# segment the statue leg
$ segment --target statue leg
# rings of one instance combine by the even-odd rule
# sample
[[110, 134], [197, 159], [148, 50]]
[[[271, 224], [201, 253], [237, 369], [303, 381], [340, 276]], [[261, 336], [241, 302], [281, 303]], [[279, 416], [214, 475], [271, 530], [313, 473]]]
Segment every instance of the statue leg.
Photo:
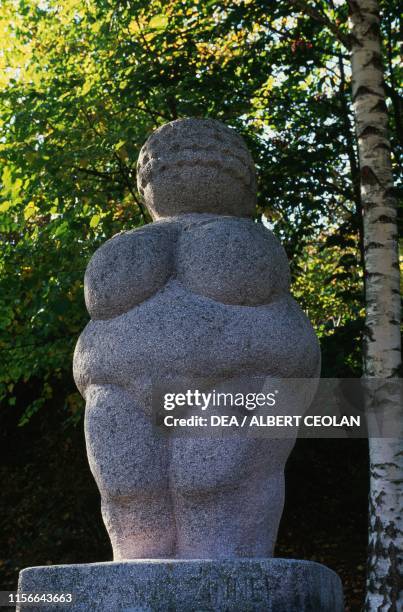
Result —
[[171, 479], [173, 491], [177, 532], [176, 558], [209, 558], [266, 557], [272, 556], [284, 502], [284, 467], [286, 459], [293, 445], [293, 440], [232, 440], [227, 438], [219, 440], [174, 440], [171, 464]]
[[86, 392], [85, 432], [89, 464], [101, 494], [103, 518], [113, 547], [114, 559], [157, 558], [173, 556], [176, 536], [172, 504], [168, 483], [169, 464], [167, 442], [164, 438], [158, 438], [153, 431], [151, 419], [141, 408], [145, 401], [145, 393], [129, 391], [114, 385], [91, 385]]

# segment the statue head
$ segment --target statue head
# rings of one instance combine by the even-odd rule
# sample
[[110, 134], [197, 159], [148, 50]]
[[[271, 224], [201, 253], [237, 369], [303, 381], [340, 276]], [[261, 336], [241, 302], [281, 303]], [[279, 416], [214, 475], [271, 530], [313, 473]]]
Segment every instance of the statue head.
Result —
[[243, 139], [233, 130], [218, 121], [210, 119], [180, 119], [164, 125], [155, 131], [144, 144], [140, 152], [137, 170], [137, 178], [138, 188], [153, 219], [157, 219], [187, 213], [210, 213], [243, 217], [252, 215], [256, 204], [256, 183], [254, 163]]

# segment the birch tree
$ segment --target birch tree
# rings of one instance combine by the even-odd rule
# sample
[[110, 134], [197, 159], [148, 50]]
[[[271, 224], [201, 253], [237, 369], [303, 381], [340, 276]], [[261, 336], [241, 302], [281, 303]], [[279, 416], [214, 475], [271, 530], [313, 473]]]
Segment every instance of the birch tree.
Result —
[[[364, 337], [364, 377], [375, 379], [390, 379], [399, 376], [401, 365], [399, 257], [398, 252], [397, 205], [394, 191], [385, 89], [380, 29], [379, 0], [347, 0], [349, 11], [349, 33], [340, 29], [340, 22], [329, 17], [328, 8], [334, 13], [335, 2], [324, 3], [292, 0], [293, 7], [326, 26], [350, 52], [352, 79], [352, 97], [360, 165], [360, 186], [363, 220], [366, 323]], [[403, 592], [399, 587], [401, 579], [402, 519], [403, 496], [402, 485], [403, 455], [401, 440], [372, 437], [370, 432], [369, 447], [370, 465], [368, 565], [365, 609], [369, 611], [396, 611], [403, 608]], [[397, 407], [392, 392], [383, 406], [392, 410]]]
[[[366, 277], [365, 287], [366, 317], [364, 369], [366, 377], [388, 378], [397, 376], [401, 367], [399, 269], [397, 223], [397, 207], [394, 195], [390, 144], [387, 128], [388, 119], [385, 98], [380, 32], [379, 4], [377, 0], [355, 0], [350, 2], [352, 90], [360, 162]], [[369, 536], [366, 610], [396, 610], [403, 601], [403, 596], [399, 589], [399, 578], [401, 567], [399, 560], [399, 550], [402, 544], [402, 524], [401, 513], [403, 499], [401, 482], [402, 466], [402, 448], [400, 440], [369, 438], [370, 465]]]

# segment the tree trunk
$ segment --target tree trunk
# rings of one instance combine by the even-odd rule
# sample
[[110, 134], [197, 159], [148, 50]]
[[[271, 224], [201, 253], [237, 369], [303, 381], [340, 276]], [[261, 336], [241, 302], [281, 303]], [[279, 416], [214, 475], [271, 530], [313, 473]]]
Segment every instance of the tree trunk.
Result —
[[[364, 364], [365, 376], [383, 379], [398, 376], [401, 363], [400, 330], [400, 304], [397, 225], [397, 209], [393, 188], [390, 141], [388, 135], [380, 35], [379, 4], [377, 0], [349, 0], [350, 17], [353, 101], [359, 150], [364, 231], [364, 245], [366, 276], [366, 319]], [[399, 440], [372, 438], [369, 441], [370, 461], [369, 542], [366, 611], [399, 611], [403, 596], [399, 588], [401, 564], [399, 553], [402, 547], [402, 524], [401, 513], [403, 502], [401, 478], [403, 454]]]

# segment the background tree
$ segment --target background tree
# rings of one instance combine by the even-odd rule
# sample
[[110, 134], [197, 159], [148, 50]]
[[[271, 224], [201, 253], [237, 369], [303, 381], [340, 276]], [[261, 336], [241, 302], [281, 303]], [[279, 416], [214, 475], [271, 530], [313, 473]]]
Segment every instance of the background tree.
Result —
[[[397, 215], [397, 204], [394, 190], [388, 122], [381, 47], [379, 5], [377, 0], [357, 0], [351, 4], [352, 76], [352, 92], [360, 157], [361, 195], [363, 205], [365, 266], [366, 270], [366, 315], [364, 364], [365, 376], [385, 379], [398, 376], [401, 368], [400, 305], [400, 290]], [[370, 457], [370, 503], [369, 562], [366, 606], [368, 610], [397, 610], [403, 603], [403, 592], [400, 587], [403, 563], [400, 553], [403, 541], [401, 510], [403, 506], [402, 476], [403, 466], [401, 440], [380, 439], [371, 437], [369, 441]], [[392, 390], [386, 400], [386, 408], [395, 409], [394, 394]]]
[[[364, 376], [386, 379], [399, 375], [401, 367], [401, 324], [397, 207], [392, 168], [391, 143], [388, 133], [388, 109], [386, 104], [384, 71], [381, 42], [380, 9], [378, 0], [347, 0], [350, 22], [349, 36], [344, 32], [342, 20], [337, 18], [335, 2], [330, 3], [330, 11], [316, 2], [312, 4], [303, 0], [295, 0], [292, 4], [317, 21], [324, 24], [351, 53], [352, 95], [359, 155], [360, 189], [358, 212], [362, 213], [361, 245], [362, 263], [365, 275], [365, 303], [366, 321], [364, 337]], [[396, 610], [403, 601], [403, 592], [400, 587], [402, 560], [398, 553], [402, 544], [402, 520], [400, 514], [403, 495], [401, 480], [403, 465], [400, 439], [386, 440], [369, 437], [370, 463], [369, 542], [366, 610]], [[401, 126], [401, 103], [397, 90], [391, 53], [392, 43], [391, 30], [392, 15], [387, 16], [387, 58], [391, 81], [389, 89], [396, 126]], [[390, 388], [386, 402], [386, 409], [396, 410], [395, 392]], [[388, 388], [381, 384], [384, 396]]]
[[[133, 2], [129, 4], [72, 0], [65, 3], [13, 2], [3, 2], [3, 90], [0, 96], [2, 188], [0, 210], [0, 229], [3, 237], [1, 313], [3, 326], [0, 342], [6, 361], [2, 382], [3, 397], [13, 404], [18, 382], [32, 383], [33, 400], [21, 422], [41, 406], [56, 388], [69, 400], [65, 406], [79, 410], [80, 402], [72, 384], [69, 363], [75, 340], [86, 319], [82, 298], [82, 275], [89, 256], [104, 239], [123, 228], [147, 222], [136, 190], [135, 167], [139, 148], [149, 133], [159, 124], [179, 116], [217, 116], [244, 133], [254, 153], [260, 174], [259, 213], [264, 212], [285, 244], [296, 276], [299, 268], [298, 257], [315, 236], [328, 227], [339, 228], [327, 234], [334, 247], [347, 248], [360, 232], [356, 210], [357, 195], [349, 172], [357, 168], [351, 117], [348, 107], [348, 76], [338, 68], [347, 62], [338, 48], [335, 54], [333, 37], [317, 23], [274, 5], [268, 18], [265, 3]], [[360, 251], [340, 260], [345, 273], [359, 267]], [[344, 319], [356, 339], [360, 332], [355, 315]], [[342, 331], [329, 325], [325, 337]], [[357, 289], [352, 297], [352, 312], [356, 313]]]

